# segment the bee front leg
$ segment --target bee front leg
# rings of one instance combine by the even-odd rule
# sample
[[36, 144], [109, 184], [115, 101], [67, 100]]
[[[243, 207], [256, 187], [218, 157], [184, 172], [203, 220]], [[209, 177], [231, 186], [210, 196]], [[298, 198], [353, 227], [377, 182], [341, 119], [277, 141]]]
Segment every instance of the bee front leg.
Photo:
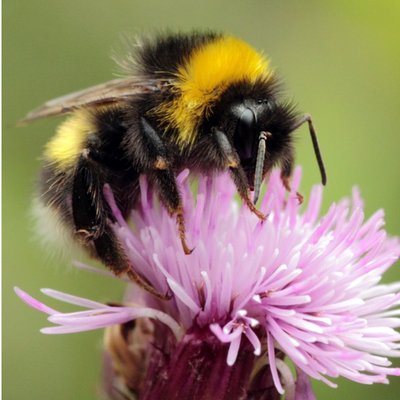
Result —
[[[95, 256], [102, 262], [117, 276], [126, 273], [129, 278], [135, 282], [141, 287], [158, 298], [165, 300], [171, 297], [160, 293], [144, 278], [139, 275], [134, 269], [127, 258], [122, 247], [109, 224], [109, 220], [113, 219], [108, 205], [103, 194], [105, 168], [100, 165], [92, 158], [90, 149], [84, 149], [77, 164], [73, 181], [72, 202], [72, 212], [76, 235], [83, 246], [90, 250], [94, 247]], [[99, 154], [96, 154], [97, 161]]]
[[267, 217], [260, 211], [259, 211], [249, 197], [249, 184], [245, 172], [241, 166], [239, 157], [236, 151], [234, 150], [225, 133], [215, 128], [213, 131], [220, 152], [225, 162], [225, 167], [229, 168], [230, 173], [238, 192], [240, 196], [247, 206], [260, 220], [264, 221]]
[[236, 167], [230, 167], [230, 173], [240, 196], [252, 213], [253, 213], [262, 221], [266, 220], [267, 216], [259, 210], [258, 210], [252, 201], [249, 196], [249, 186], [246, 175], [242, 167], [240, 165]]
[[[293, 191], [291, 190], [290, 179], [292, 174], [294, 162], [294, 153], [292, 149], [289, 149], [291, 150], [287, 152], [286, 158], [282, 161], [281, 168], [281, 177], [282, 183], [285, 188], [288, 192], [289, 192]], [[298, 192], [296, 192], [296, 194], [299, 204], [302, 204], [304, 199], [303, 195], [302, 195]]]

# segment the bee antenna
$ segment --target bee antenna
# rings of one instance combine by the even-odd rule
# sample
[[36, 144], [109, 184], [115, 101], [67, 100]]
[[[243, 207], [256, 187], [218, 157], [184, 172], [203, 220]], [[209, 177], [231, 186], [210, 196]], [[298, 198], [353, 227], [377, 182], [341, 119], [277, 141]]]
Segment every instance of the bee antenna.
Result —
[[262, 180], [263, 179], [264, 167], [266, 148], [266, 140], [271, 136], [270, 132], [261, 131], [259, 137], [259, 142], [257, 154], [255, 171], [254, 180], [254, 198], [253, 203], [256, 204], [258, 200], [260, 192]]
[[312, 122], [311, 115], [306, 114], [292, 127], [292, 131], [296, 130], [299, 126], [300, 127], [303, 123], [308, 122], [310, 135], [311, 137], [314, 151], [317, 161], [321, 176], [321, 181], [324, 186], [327, 182], [327, 177], [325, 167], [323, 162], [322, 157], [318, 143], [316, 131], [314, 127]]

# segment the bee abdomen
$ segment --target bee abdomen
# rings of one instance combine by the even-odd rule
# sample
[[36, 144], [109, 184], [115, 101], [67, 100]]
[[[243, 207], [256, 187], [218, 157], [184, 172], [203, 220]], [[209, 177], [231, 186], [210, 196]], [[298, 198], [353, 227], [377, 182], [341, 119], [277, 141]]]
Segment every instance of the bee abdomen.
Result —
[[67, 259], [71, 252], [77, 253], [81, 249], [76, 241], [72, 219], [71, 208], [71, 198], [70, 193], [72, 185], [72, 173], [64, 171], [56, 170], [55, 166], [47, 163], [43, 167], [40, 174], [37, 185], [36, 193], [33, 199], [31, 213], [34, 220], [34, 226], [40, 240], [46, 248], [56, 255], [60, 255]]
[[74, 113], [65, 121], [60, 125], [55, 136], [48, 142], [45, 148], [44, 156], [45, 162], [52, 164], [57, 171], [67, 171], [73, 169], [83, 149], [85, 148], [87, 140], [90, 134], [95, 131], [95, 121], [92, 113], [87, 110], [79, 110]]

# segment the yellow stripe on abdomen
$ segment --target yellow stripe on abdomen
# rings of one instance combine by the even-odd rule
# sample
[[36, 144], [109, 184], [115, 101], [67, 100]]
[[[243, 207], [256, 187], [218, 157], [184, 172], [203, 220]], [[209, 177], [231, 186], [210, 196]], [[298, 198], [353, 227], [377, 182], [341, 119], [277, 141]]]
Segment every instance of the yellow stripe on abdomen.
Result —
[[59, 170], [67, 170], [74, 167], [81, 153], [85, 146], [88, 135], [96, 130], [92, 114], [86, 110], [80, 110], [75, 112], [64, 122], [60, 125], [55, 136], [48, 142], [45, 148], [44, 155], [46, 160], [54, 164]]

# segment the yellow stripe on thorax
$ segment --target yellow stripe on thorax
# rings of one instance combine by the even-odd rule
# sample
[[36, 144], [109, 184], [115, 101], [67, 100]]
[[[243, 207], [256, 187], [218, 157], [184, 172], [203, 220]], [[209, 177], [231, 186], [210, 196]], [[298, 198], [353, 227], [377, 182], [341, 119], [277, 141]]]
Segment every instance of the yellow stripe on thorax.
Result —
[[45, 148], [44, 155], [45, 159], [53, 163], [61, 170], [67, 170], [74, 167], [81, 153], [85, 146], [86, 140], [89, 134], [93, 132], [95, 128], [93, 115], [86, 110], [80, 110], [75, 112], [65, 121], [58, 127], [56, 135], [48, 142]]
[[259, 79], [266, 79], [271, 73], [267, 59], [248, 44], [236, 38], [229, 36], [224, 36], [195, 49], [189, 59], [179, 68], [176, 81], [172, 87], [178, 94], [176, 99], [160, 106], [153, 110], [167, 126], [177, 129], [179, 133], [177, 140], [181, 145], [192, 144], [196, 137], [196, 129], [200, 120], [208, 115], [216, 101], [220, 98], [222, 92], [231, 84], [242, 81], [254, 82]]

